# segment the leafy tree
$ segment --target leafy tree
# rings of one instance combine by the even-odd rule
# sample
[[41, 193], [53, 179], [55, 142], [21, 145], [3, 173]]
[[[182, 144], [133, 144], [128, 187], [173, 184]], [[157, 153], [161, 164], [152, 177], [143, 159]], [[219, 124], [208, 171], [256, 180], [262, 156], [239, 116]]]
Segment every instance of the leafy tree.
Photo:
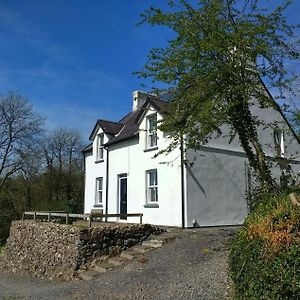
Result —
[[161, 129], [171, 134], [174, 140], [166, 152], [179, 145], [183, 137], [188, 148], [197, 149], [200, 145], [204, 144], [217, 132], [221, 133], [219, 128], [224, 124], [230, 126], [232, 138], [237, 134], [241, 144], [260, 182], [262, 188], [267, 190], [272, 188], [273, 180], [263, 149], [258, 139], [257, 128], [262, 122], [250, 113], [255, 98], [261, 107], [275, 107], [263, 86], [261, 78], [273, 86], [281, 88], [287, 87], [290, 79], [284, 63], [286, 59], [293, 60], [299, 58], [299, 49], [291, 42], [295, 36], [294, 32], [295, 26], [289, 25], [283, 14], [287, 7], [293, 1], [287, 1], [272, 11], [265, 10], [259, 6], [260, 0], [199, 0], [194, 6], [185, 0], [169, 1], [169, 11], [164, 11], [158, 8], [149, 8], [142, 16], [142, 23], [167, 27], [175, 33], [174, 38], [168, 41], [168, 46], [164, 48], [155, 48], [150, 51], [146, 65], [138, 74], [141, 78], [151, 78], [153, 82], [161, 82], [166, 83], [173, 94], [172, 101], [160, 126]]
[[71, 211], [78, 212], [82, 206], [83, 188], [83, 162], [81, 154], [82, 144], [81, 136], [77, 131], [65, 128], [61, 128], [53, 131], [46, 137], [44, 147], [44, 155], [46, 162], [46, 170], [44, 177], [46, 182], [48, 198], [48, 203], [55, 202], [56, 209], [62, 208], [61, 204], [66, 203]]
[[38, 140], [42, 131], [43, 121], [41, 116], [34, 112], [33, 108], [28, 99], [19, 94], [13, 92], [0, 96], [0, 190], [8, 178], [15, 174], [22, 169], [24, 162]]

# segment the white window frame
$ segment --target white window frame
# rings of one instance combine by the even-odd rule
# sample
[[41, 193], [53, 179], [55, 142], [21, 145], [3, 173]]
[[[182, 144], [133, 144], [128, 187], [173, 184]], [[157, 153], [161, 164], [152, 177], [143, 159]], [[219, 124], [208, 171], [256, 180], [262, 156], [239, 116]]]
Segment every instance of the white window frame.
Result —
[[[157, 204], [158, 202], [158, 184], [157, 169], [146, 170], [146, 203], [149, 204]], [[156, 182], [152, 183], [150, 182], [151, 174], [155, 174], [155, 176]], [[152, 191], [156, 191], [155, 192], [153, 195]], [[152, 197], [154, 194], [154, 199], [152, 199]]]
[[95, 195], [95, 205], [102, 205], [103, 199], [103, 177], [98, 177], [96, 178]]
[[96, 161], [103, 161], [104, 159], [104, 135], [105, 134], [101, 133], [97, 135], [97, 143], [96, 141], [97, 145], [95, 146], [97, 146], [96, 155]]
[[277, 155], [281, 157], [285, 157], [284, 137], [284, 131], [280, 129], [276, 128], [273, 133], [274, 139], [274, 143], [276, 154]]
[[[147, 131], [146, 138], [146, 149], [157, 148], [157, 114], [152, 114], [146, 117], [146, 126]], [[150, 122], [153, 121], [154, 119], [154, 126], [153, 124], [154, 129], [152, 131], [150, 128]], [[152, 143], [154, 139], [155, 143]]]

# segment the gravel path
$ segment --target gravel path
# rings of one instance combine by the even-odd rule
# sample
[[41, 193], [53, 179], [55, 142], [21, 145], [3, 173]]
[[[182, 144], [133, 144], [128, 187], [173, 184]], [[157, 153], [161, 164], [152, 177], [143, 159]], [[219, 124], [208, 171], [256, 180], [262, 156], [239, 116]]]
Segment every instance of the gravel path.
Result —
[[229, 293], [227, 268], [228, 244], [238, 228], [211, 228], [209, 229], [177, 230], [175, 240], [156, 250], [151, 251], [145, 254], [145, 259], [141, 260], [136, 259], [98, 276], [92, 281], [76, 281], [65, 283], [57, 283], [33, 279], [27, 276], [11, 275], [0, 271], [0, 299], [89, 299], [93, 300], [98, 299], [137, 299], [141, 300], [162, 299], [215, 299], [219, 300], [227, 298]]

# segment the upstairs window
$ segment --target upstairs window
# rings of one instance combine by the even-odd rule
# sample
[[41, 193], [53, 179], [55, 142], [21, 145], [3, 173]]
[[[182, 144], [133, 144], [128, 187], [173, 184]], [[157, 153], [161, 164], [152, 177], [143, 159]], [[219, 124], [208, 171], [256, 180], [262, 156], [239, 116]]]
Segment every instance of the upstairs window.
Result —
[[285, 152], [284, 145], [284, 133], [283, 131], [279, 129], [275, 129], [273, 135], [274, 133], [274, 143], [276, 155], [280, 157], [284, 157]]
[[146, 148], [153, 148], [157, 146], [157, 116], [156, 114], [147, 117], [147, 141]]
[[98, 135], [97, 136], [97, 146], [96, 157], [96, 161], [100, 161], [104, 159], [104, 135], [103, 133]]
[[157, 175], [157, 171], [156, 169], [154, 170], [150, 170], [146, 171], [146, 191], [147, 203], [157, 203], [158, 201], [158, 190]]
[[98, 177], [100, 178], [96, 178], [96, 190], [95, 201], [95, 205], [99, 205], [102, 204], [103, 192], [103, 177]]

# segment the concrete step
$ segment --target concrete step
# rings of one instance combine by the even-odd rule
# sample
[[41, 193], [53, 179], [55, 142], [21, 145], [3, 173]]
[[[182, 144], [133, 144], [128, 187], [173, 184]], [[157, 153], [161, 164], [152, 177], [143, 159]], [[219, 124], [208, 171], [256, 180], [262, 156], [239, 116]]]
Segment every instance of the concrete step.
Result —
[[119, 256], [113, 256], [115, 257], [111, 257], [108, 261], [108, 263], [115, 264], [113, 265], [118, 266], [122, 264], [129, 259], [127, 259], [127, 258]]
[[143, 254], [147, 252], [152, 249], [154, 248], [144, 245], [137, 245], [131, 248], [132, 251], [137, 253], [139, 254]]
[[94, 271], [101, 273], [105, 273], [106, 271], [114, 268], [115, 266], [116, 268], [116, 265], [109, 263], [102, 263], [94, 266]]
[[94, 271], [90, 270], [86, 271], [84, 271], [80, 273], [78, 274], [80, 275], [78, 275], [80, 279], [87, 281], [91, 280], [95, 277], [99, 275], [99, 272]]
[[130, 260], [137, 256], [141, 254], [142, 253], [138, 253], [131, 250], [133, 248], [129, 248], [131, 249], [121, 252], [120, 256], [123, 258], [125, 258], [129, 260]]
[[159, 240], [147, 240], [142, 243], [142, 244], [144, 247], [155, 248], [160, 248], [164, 243], [163, 241]]

